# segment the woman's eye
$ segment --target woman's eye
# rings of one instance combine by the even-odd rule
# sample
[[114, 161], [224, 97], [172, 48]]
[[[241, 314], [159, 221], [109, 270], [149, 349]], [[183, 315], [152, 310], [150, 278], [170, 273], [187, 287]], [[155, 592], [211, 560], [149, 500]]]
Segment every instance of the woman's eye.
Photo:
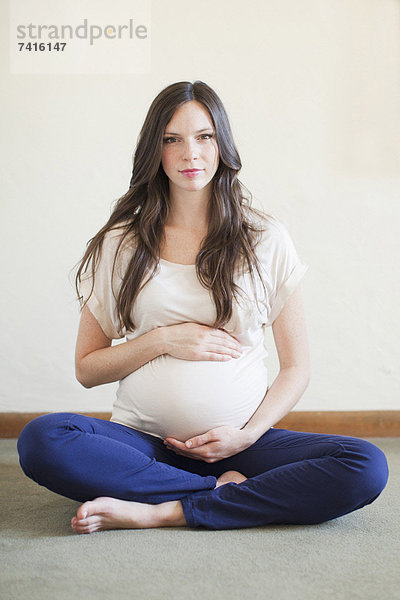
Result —
[[[174, 142], [177, 141], [177, 138], [171, 137], [166, 137], [168, 138], [163, 138], [163, 141], [165, 144], [169, 144]], [[212, 138], [213, 136], [213, 134], [202, 134], [200, 137], [200, 139], [205, 139], [207, 140]]]

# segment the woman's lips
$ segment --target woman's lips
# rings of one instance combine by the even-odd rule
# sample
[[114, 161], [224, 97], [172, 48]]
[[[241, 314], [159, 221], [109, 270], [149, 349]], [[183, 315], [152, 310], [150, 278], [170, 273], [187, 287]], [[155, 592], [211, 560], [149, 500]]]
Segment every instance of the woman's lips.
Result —
[[182, 174], [187, 177], [192, 178], [194, 177], [203, 171], [204, 170], [199, 170], [195, 169], [197, 170], [186, 170], [180, 171], [181, 173]]

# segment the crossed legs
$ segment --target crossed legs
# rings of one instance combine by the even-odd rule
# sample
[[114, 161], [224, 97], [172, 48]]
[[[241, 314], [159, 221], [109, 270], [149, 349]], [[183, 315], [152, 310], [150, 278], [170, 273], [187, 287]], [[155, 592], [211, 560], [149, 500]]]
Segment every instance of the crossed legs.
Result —
[[71, 413], [57, 413], [37, 418], [25, 427], [18, 441], [21, 467], [28, 477], [58, 494], [83, 502], [71, 524], [78, 533], [89, 533], [100, 529], [175, 526], [205, 527], [209, 529], [223, 529], [258, 526], [273, 523], [316, 523], [335, 518], [362, 507], [376, 499], [386, 485], [388, 470], [385, 456], [375, 445], [358, 438], [312, 434], [276, 429], [269, 430], [252, 446], [239, 454], [215, 463], [207, 463], [176, 455], [165, 447], [160, 439], [118, 424]]

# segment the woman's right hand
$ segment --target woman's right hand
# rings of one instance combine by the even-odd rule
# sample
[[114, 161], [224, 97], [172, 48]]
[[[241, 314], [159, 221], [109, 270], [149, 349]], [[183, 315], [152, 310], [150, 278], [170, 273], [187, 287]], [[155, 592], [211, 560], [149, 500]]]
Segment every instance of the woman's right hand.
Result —
[[216, 329], [212, 327], [190, 322], [180, 324], [161, 327], [163, 337], [166, 350], [165, 353], [180, 359], [196, 361], [201, 360], [224, 361], [234, 358], [239, 358], [242, 352], [242, 347], [237, 339], [222, 329]]

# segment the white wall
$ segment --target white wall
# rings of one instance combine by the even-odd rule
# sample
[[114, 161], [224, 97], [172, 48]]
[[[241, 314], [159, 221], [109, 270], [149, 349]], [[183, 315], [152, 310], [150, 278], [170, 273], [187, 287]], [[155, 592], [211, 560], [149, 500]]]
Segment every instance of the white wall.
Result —
[[[303, 410], [399, 409], [399, 258], [398, 235], [400, 172], [399, 4], [397, 0], [253, 0], [245, 4], [236, 0], [201, 1], [188, 17], [189, 4], [181, 0], [152, 0], [152, 71], [145, 75], [10, 75], [7, 56], [8, 32], [7, 3], [1, 2], [2, 143], [1, 256], [1, 411], [110, 411], [117, 383], [86, 390], [75, 381], [73, 359], [79, 314], [69, 272], [82, 255], [86, 242], [108, 218], [112, 201], [128, 190], [134, 145], [150, 102], [163, 87], [175, 81], [201, 79], [213, 87], [226, 105], [243, 164], [241, 179], [255, 196], [255, 203], [278, 216], [288, 226], [301, 258], [311, 266], [302, 283], [312, 357], [312, 381], [296, 409]], [[267, 336], [271, 381], [278, 371], [271, 330]]]

